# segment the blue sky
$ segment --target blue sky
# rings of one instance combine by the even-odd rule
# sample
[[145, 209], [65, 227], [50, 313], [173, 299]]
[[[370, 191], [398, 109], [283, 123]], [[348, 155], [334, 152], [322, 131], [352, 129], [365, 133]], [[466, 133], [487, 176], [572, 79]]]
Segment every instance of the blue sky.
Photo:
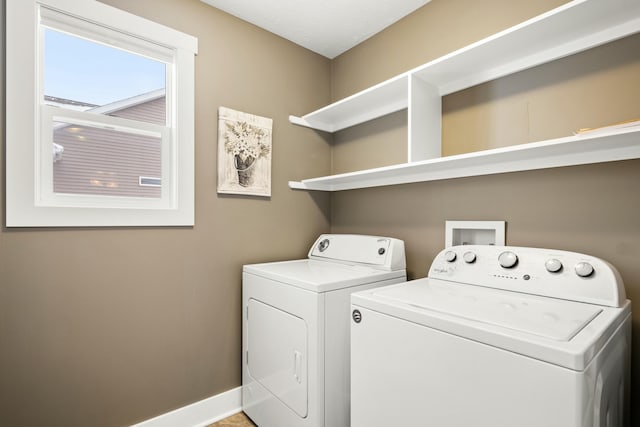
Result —
[[44, 78], [45, 94], [52, 96], [101, 105], [124, 99], [165, 87], [165, 64], [154, 60], [48, 29], [45, 34], [45, 74]]

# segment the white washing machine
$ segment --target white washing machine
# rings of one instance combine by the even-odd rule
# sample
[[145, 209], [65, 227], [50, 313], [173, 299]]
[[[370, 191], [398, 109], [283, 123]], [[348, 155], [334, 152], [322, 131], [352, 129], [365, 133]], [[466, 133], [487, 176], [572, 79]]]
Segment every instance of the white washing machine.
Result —
[[458, 246], [442, 251], [435, 259], [426, 278], [352, 294], [352, 332], [351, 399], [352, 427], [424, 426], [445, 427], [591, 427], [622, 426], [628, 424], [631, 311], [620, 276], [610, 264], [593, 257], [567, 251], [513, 247], [481, 246]]
[[320, 236], [310, 249], [308, 259], [249, 265], [243, 267], [243, 326], [242, 409], [260, 427], [348, 427], [350, 418], [349, 405], [350, 379], [349, 368], [350, 354], [350, 296], [352, 292], [406, 281], [404, 243], [400, 240], [385, 237], [337, 234]]

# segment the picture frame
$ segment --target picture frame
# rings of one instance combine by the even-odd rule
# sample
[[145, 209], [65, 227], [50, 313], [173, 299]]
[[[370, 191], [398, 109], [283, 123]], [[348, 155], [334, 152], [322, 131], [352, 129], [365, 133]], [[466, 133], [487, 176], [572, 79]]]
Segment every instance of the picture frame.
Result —
[[223, 194], [238, 194], [267, 197], [271, 197], [272, 131], [273, 119], [235, 110], [221, 106], [218, 109], [218, 173], [217, 192]]

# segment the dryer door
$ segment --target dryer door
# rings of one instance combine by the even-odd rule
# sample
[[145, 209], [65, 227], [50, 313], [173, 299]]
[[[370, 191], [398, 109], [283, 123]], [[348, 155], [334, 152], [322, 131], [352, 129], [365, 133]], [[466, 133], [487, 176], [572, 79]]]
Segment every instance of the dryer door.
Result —
[[306, 417], [308, 411], [307, 362], [307, 329], [304, 320], [289, 313], [254, 299], [249, 299], [248, 306], [248, 356], [247, 365], [250, 376], [301, 417]]

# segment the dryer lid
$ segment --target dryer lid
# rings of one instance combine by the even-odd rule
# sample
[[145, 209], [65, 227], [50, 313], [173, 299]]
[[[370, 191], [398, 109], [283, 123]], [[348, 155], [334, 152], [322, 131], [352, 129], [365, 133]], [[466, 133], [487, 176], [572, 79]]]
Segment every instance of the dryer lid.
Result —
[[248, 265], [244, 265], [243, 272], [266, 278], [290, 285], [316, 292], [326, 292], [366, 284], [379, 282], [391, 279], [406, 278], [405, 270], [389, 271], [381, 270], [371, 267], [356, 265], [348, 265], [325, 261], [303, 259], [298, 260]]

